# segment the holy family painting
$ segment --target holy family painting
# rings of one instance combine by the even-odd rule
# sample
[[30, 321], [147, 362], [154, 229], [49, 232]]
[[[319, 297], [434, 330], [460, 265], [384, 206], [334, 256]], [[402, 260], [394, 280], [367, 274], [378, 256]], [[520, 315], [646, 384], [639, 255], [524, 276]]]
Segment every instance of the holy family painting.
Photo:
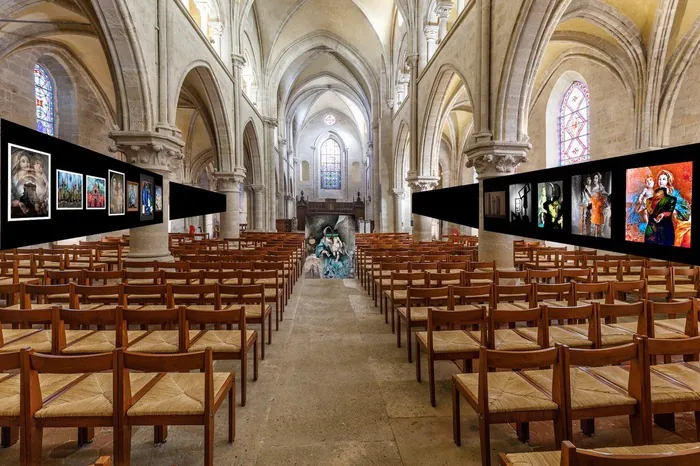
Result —
[[691, 225], [693, 162], [678, 163], [628, 169], [626, 173], [626, 241], [686, 248], [691, 248]]
[[305, 240], [307, 255], [304, 266], [305, 276], [309, 278], [336, 279], [345, 279], [354, 277], [355, 229], [354, 218], [349, 216], [337, 215], [319, 215], [306, 217], [306, 236]]

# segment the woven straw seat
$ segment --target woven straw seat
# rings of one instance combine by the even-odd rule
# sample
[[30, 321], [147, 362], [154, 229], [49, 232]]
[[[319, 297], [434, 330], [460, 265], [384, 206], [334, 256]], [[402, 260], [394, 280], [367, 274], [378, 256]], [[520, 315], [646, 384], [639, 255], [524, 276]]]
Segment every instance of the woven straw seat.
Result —
[[[652, 373], [657, 373], [679, 382], [687, 387], [691, 389], [692, 394], [683, 393], [683, 400], [689, 399], [696, 400], [700, 400], [700, 373], [693, 369], [691, 365], [683, 362], [678, 363], [662, 364], [652, 366]], [[654, 395], [654, 388], [652, 385], [652, 402], [660, 401]], [[659, 391], [659, 395], [663, 397], [666, 391]], [[693, 367], [697, 368], [697, 362]], [[675, 401], [675, 398], [668, 401]]]
[[197, 305], [186, 305], [187, 309], [203, 311], [212, 311], [217, 310], [213, 304], [207, 304], [201, 305], [195, 304]]
[[689, 296], [693, 296], [694, 297], [698, 295], [698, 291], [695, 286], [696, 285], [690, 284], [674, 284], [674, 286], [675, 294], [682, 293]]
[[[542, 349], [537, 343], [522, 335], [519, 330], [509, 329], [496, 329], [494, 332], [494, 349], [504, 351], [524, 351]], [[475, 337], [480, 337], [480, 332], [476, 331], [469, 332]]]
[[[428, 307], [418, 306], [411, 306], [411, 322], [427, 322], [428, 309], [440, 309], [439, 307], [433, 306]], [[407, 314], [407, 307], [398, 307], [397, 309], [400, 315], [405, 319]]]
[[192, 294], [176, 293], [172, 295], [174, 296], [175, 301], [179, 300], [198, 301], [201, 295], [197, 294]]
[[[63, 354], [93, 354], [110, 352], [116, 350], [116, 331], [112, 330], [107, 330], [103, 331], [97, 331], [79, 340], [72, 344], [68, 344], [61, 352]], [[134, 340], [147, 332], [144, 330], [129, 330], [128, 335], [129, 341]], [[67, 340], [69, 334], [76, 331], [69, 330], [65, 332]], [[81, 332], [85, 333], [85, 331], [77, 331]], [[75, 336], [73, 340], [77, 339]]]
[[524, 302], [516, 303], [503, 302], [495, 303], [495, 309], [499, 310], [514, 311], [518, 311], [528, 309], [529, 307], [528, 303]]
[[[133, 417], [157, 415], [199, 415], [204, 414], [205, 387], [205, 378], [203, 373], [167, 373], [134, 404], [127, 412], [127, 416]], [[214, 394], [216, 395], [226, 383], [231, 373], [215, 373], [213, 375]], [[132, 380], [132, 393], [138, 391]]]
[[561, 462], [561, 451], [538, 451], [536, 452], [508, 454], [505, 456], [511, 465], [515, 466], [560, 466]]
[[[189, 352], [195, 352], [204, 351], [207, 347], [211, 347], [214, 352], [231, 352], [236, 353], [241, 352], [241, 335], [240, 330], [208, 330], [199, 338], [198, 338], [190, 345]], [[247, 330], [247, 342], [250, 343], [254, 337], [256, 331], [252, 330]]]
[[[601, 448], [593, 450], [592, 451], [617, 455], [641, 455], [656, 454], [678, 452], [698, 447], [700, 444], [696, 443], [680, 444], [648, 445], [641, 446], [623, 447]], [[561, 462], [561, 451], [550, 451], [548, 452], [538, 452], [516, 453], [505, 455], [509, 465], [516, 466], [560, 466]]]
[[[51, 309], [55, 307], [61, 307], [61, 303], [56, 303], [36, 304], [32, 303], [30, 308], [33, 310], [40, 310]], [[26, 308], [26, 306], [21, 304], [15, 304], [10, 306], [4, 307], [4, 309], [13, 310], [22, 310]]]
[[[236, 309], [243, 308], [245, 311], [246, 319], [252, 319], [261, 318], [262, 316], [261, 308], [259, 304], [245, 305], [233, 304], [225, 308], [228, 309]], [[271, 305], [265, 305], [266, 312], [271, 311], [272, 308]]]
[[[585, 336], [579, 333], [575, 330], [576, 326], [563, 325], [565, 326], [549, 326], [550, 342], [549, 342], [552, 347], [555, 343], [563, 344], [573, 348], [592, 347], [594, 343]], [[518, 330], [524, 335], [532, 340], [537, 340], [537, 328], [531, 327], [527, 327]]]
[[[14, 376], [0, 381], [0, 417], [18, 417], [20, 414], [20, 376], [18, 374]], [[60, 389], [79, 377], [79, 374], [48, 374], [39, 374], [39, 379], [40, 389], [43, 397], [46, 398], [52, 395]]]
[[136, 307], [137, 309], [147, 311], [161, 311], [165, 310], [170, 309], [170, 306], [158, 304], [153, 304], [149, 305], [146, 305], [142, 306], [140, 305]]
[[[178, 330], [156, 330], [150, 332], [144, 337], [134, 342], [130, 342], [127, 351], [148, 353], [163, 354], [177, 353], [179, 350], [179, 334]], [[193, 334], [196, 335], [198, 331]]]
[[471, 286], [485, 285], [489, 285], [493, 283], [493, 281], [489, 279], [471, 279], [470, 282]]
[[617, 276], [615, 275], [598, 275], [597, 278], [598, 278], [598, 282], [612, 282], [617, 281]]
[[599, 408], [615, 406], [632, 406], [637, 404], [636, 400], [625, 393], [621, 389], [617, 389], [595, 377], [581, 368], [573, 368], [570, 372], [571, 394], [571, 404], [573, 409], [582, 409]]
[[128, 280], [128, 284], [131, 285], [153, 285], [155, 281], [151, 278], [152, 279], [147, 278], [139, 279], [135, 279], [129, 278]]
[[[686, 318], [674, 318], [676, 319], [671, 319], [657, 320], [654, 322], [655, 326], [655, 334], [660, 331], [659, 327], [674, 331], [681, 334], [685, 334], [686, 322]], [[700, 323], [698, 327], [700, 331]]]
[[[489, 412], [496, 413], [523, 411], [553, 411], [559, 408], [551, 399], [551, 395], [547, 394], [551, 389], [552, 370], [536, 370], [536, 371], [506, 372], [494, 372], [488, 373], [488, 392]], [[457, 382], [465, 388], [474, 400], [478, 400], [479, 374], [460, 374], [453, 376]], [[549, 380], [549, 386], [543, 386], [533, 380], [532, 376], [542, 376], [536, 378]]]
[[47, 402], [35, 414], [35, 418], [51, 418], [109, 416], [113, 416], [113, 373], [93, 373]]
[[[453, 310], [456, 311], [464, 311], [477, 310], [481, 307], [479, 305], [469, 304], [458, 304], [460, 305], [455, 305]], [[443, 307], [438, 307], [439, 309], [443, 309]]]
[[543, 300], [543, 304], [545, 304], [551, 307], [569, 307], [570, 305], [568, 300], [544, 299], [546, 300]]
[[0, 352], [7, 352], [18, 351], [23, 348], [31, 347], [35, 351], [39, 353], [51, 353], [52, 349], [51, 334], [51, 330], [43, 330], [39, 331], [31, 329], [3, 329], [3, 338], [6, 343], [0, 348]]
[[388, 298], [390, 299], [395, 299], [405, 301], [407, 298], [407, 290], [394, 290], [393, 297], [392, 296], [391, 290], [384, 290], [384, 295]]
[[[671, 330], [665, 327], [661, 327], [655, 326], [655, 330], [654, 337], [661, 339], [681, 339], [688, 338], [688, 336], [684, 334], [684, 330], [679, 332]], [[619, 328], [623, 328], [635, 333], [637, 328], [637, 322], [626, 322], [624, 323], [613, 324]]]
[[137, 295], [127, 295], [127, 299], [128, 301], [137, 302], [149, 300], [148, 301], [160, 300], [163, 296], [161, 294], [141, 294]]
[[110, 302], [117, 302], [120, 298], [118, 294], [105, 294], [107, 295], [88, 296], [86, 300], [90, 303], [104, 303], [105, 301]]
[[[480, 346], [480, 342], [472, 337], [469, 332], [461, 330], [446, 330], [442, 331], [433, 331], [433, 351], [436, 353], [448, 353], [459, 352], [478, 351]], [[417, 332], [416, 335], [420, 342], [427, 348], [428, 342], [428, 337], [427, 332]]]

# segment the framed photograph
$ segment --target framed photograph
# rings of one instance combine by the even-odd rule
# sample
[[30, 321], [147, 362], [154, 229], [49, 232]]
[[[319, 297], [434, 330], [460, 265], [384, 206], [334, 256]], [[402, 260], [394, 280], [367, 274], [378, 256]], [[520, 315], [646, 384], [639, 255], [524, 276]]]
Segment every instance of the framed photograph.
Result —
[[86, 175], [86, 184], [87, 210], [102, 210], [106, 209], [106, 182], [105, 178], [98, 177], [90, 175]]
[[162, 212], [163, 208], [163, 196], [162, 187], [160, 186], [155, 186], [155, 212]]
[[547, 230], [563, 230], [564, 224], [564, 213], [563, 204], [564, 200], [563, 193], [563, 181], [548, 182], [538, 183], [537, 200], [538, 198], [538, 218], [537, 223], [538, 227]]
[[595, 172], [579, 174], [572, 176], [571, 193], [572, 193], [571, 230], [572, 234], [610, 239], [612, 231], [612, 181], [613, 175], [611, 171], [605, 172]]
[[640, 167], [626, 170], [626, 226], [625, 237], [626, 241], [682, 248], [691, 248], [691, 228], [693, 161], [661, 165]]
[[82, 174], [57, 169], [56, 174], [56, 210], [82, 210], [84, 206], [84, 179]]
[[127, 181], [127, 212], [138, 212], [139, 208], [138, 202], [139, 194], [139, 183], [137, 182]]
[[109, 185], [109, 215], [111, 216], [124, 215], [126, 211], [125, 204], [125, 177], [124, 173], [111, 170], [108, 171]]
[[142, 221], [153, 220], [154, 216], [154, 184], [153, 177], [142, 175], [140, 177], [140, 218]]
[[51, 187], [49, 179], [51, 171], [51, 154], [9, 143], [8, 148], [8, 221], [47, 220], [51, 218]]
[[484, 217], [506, 218], [506, 196], [505, 191], [496, 191], [492, 192], [484, 192]]
[[530, 226], [533, 218], [532, 214], [531, 195], [532, 187], [531, 183], [517, 183], [509, 186], [510, 219], [510, 223], [515, 227], [524, 226]]

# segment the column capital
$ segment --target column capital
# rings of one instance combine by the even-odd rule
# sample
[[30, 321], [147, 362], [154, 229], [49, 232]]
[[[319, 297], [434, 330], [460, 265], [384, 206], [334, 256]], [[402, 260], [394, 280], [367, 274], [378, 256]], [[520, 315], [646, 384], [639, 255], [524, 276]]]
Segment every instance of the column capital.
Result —
[[210, 35], [212, 36], [221, 37], [223, 34], [224, 30], [224, 26], [223, 22], [217, 21], [209, 21], [208, 23]]
[[246, 65], [246, 61], [245, 56], [233, 53], [231, 55], [231, 59], [234, 66], [235, 67], [240, 69], [241, 68]]
[[447, 19], [449, 16], [453, 7], [452, 0], [439, 0], [436, 2], [435, 13], [440, 19]]
[[391, 110], [394, 108], [395, 104], [395, 100], [393, 99], [387, 99], [386, 102], [387, 107]]
[[109, 148], [110, 152], [120, 152], [124, 154], [128, 162], [143, 168], [156, 171], [175, 171], [179, 169], [184, 158], [183, 150], [185, 142], [175, 136], [149, 131], [113, 131], [108, 135], [114, 142]]
[[392, 194], [398, 199], [405, 199], [407, 194], [407, 192], [403, 189], [399, 189], [395, 188], [391, 190]]
[[437, 25], [432, 24], [428, 24], [424, 27], [423, 31], [425, 35], [426, 39], [426, 40], [436, 42], [438, 38], [439, 26]]
[[277, 119], [269, 117], [261, 117], [262, 122], [265, 127], [277, 127], [278, 123]]
[[494, 141], [485, 141], [471, 145], [465, 149], [464, 153], [468, 158], [466, 166], [475, 168], [480, 178], [487, 177], [494, 177], [514, 173], [516, 169], [519, 165], [528, 161], [528, 152], [532, 147], [530, 143], [524, 142]]
[[415, 176], [409, 176], [406, 180], [413, 192], [422, 192], [432, 190], [438, 185], [440, 179], [437, 177]]
[[245, 178], [245, 176], [235, 172], [214, 172], [213, 175], [216, 181], [217, 185], [217, 192], [238, 192], [240, 189], [240, 183], [242, 183]]
[[265, 185], [259, 184], [253, 184], [255, 185], [250, 185], [250, 188], [256, 193], [260, 193], [264, 191], [265, 187]]
[[417, 67], [419, 60], [419, 54], [417, 53], [411, 53], [413, 54], [408, 54], [406, 58], [406, 65], [409, 69], [413, 69]]

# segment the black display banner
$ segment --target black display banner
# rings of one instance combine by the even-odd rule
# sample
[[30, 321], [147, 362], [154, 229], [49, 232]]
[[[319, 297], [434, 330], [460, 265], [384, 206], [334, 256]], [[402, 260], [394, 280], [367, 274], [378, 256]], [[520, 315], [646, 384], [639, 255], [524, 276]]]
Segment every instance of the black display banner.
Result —
[[149, 220], [142, 220], [140, 215], [141, 199], [136, 199], [139, 208], [134, 209], [133, 198], [127, 203], [127, 194], [133, 194], [133, 187], [140, 184], [142, 176], [150, 177], [153, 184], [162, 186], [162, 176], [135, 166], [50, 136], [3, 119], [0, 123], [1, 191], [0, 249], [7, 249], [163, 223], [163, 214], [154, 210]]
[[435, 190], [412, 193], [412, 213], [475, 228], [479, 227], [479, 184], [471, 184]]
[[224, 212], [226, 211], [226, 196], [223, 194], [199, 188], [171, 182], [169, 185], [169, 193], [170, 207], [169, 218], [172, 220], [209, 214]]

